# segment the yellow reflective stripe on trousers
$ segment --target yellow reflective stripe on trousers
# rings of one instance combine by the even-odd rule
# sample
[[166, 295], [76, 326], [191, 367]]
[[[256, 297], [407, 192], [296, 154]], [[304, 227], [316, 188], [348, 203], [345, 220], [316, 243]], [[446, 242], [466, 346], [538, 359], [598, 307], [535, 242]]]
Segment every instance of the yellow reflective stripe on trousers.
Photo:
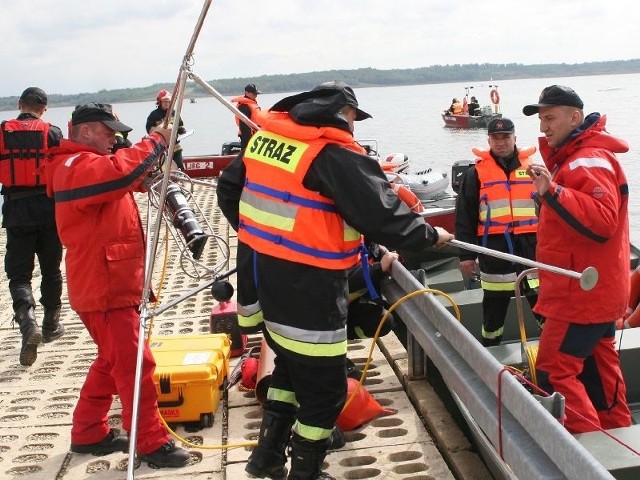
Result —
[[483, 338], [488, 339], [493, 339], [498, 338], [498, 337], [503, 335], [504, 329], [504, 327], [502, 327], [497, 330], [493, 332], [489, 332], [485, 330], [484, 326], [483, 325], [481, 333]]
[[283, 402], [298, 407], [299, 405], [296, 398], [295, 393], [290, 391], [269, 387], [267, 394], [267, 400], [273, 400]]
[[[344, 339], [330, 343], [317, 343], [297, 340], [285, 337], [273, 331], [272, 328], [273, 324], [269, 322], [265, 322], [271, 338], [283, 348], [297, 354], [309, 357], [334, 357], [342, 355], [346, 355], [347, 350], [346, 329], [344, 329]], [[311, 334], [316, 333], [322, 334], [326, 332], [307, 332]]]
[[248, 328], [252, 328], [257, 326], [263, 323], [264, 321], [263, 313], [259, 302], [247, 306], [239, 304], [237, 306], [238, 319], [238, 323], [240, 327]]
[[296, 420], [292, 428], [292, 432], [293, 431], [302, 437], [308, 440], [315, 441], [323, 440], [329, 438], [332, 432], [332, 429], [326, 429], [318, 427], [315, 427], [303, 424]]

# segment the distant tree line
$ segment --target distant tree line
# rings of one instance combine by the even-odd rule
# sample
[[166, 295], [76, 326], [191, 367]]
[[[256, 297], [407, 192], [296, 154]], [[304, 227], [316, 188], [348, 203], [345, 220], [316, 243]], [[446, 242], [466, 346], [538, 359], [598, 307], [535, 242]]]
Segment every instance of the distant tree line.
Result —
[[[424, 84], [485, 81], [491, 79], [495, 81], [524, 78], [541, 78], [633, 73], [640, 73], [640, 59], [573, 64], [553, 64], [527, 65], [515, 63], [503, 64], [466, 64], [440, 65], [411, 69], [382, 70], [371, 68], [364, 68], [352, 70], [335, 70], [283, 75], [269, 75], [247, 78], [215, 79], [207, 82], [223, 95], [241, 95], [246, 83], [255, 83], [263, 93], [271, 93], [305, 91], [327, 80], [342, 80], [357, 88], [377, 86], [417, 85]], [[158, 90], [163, 89], [173, 90], [174, 83], [159, 83], [145, 87], [105, 90], [96, 92], [65, 95], [49, 93], [49, 106], [66, 106], [86, 103], [97, 99], [106, 103], [119, 103], [154, 100]], [[192, 82], [187, 82], [185, 97], [199, 97], [209, 95], [201, 86]], [[0, 97], [0, 111], [16, 109], [18, 95], [9, 97]]]

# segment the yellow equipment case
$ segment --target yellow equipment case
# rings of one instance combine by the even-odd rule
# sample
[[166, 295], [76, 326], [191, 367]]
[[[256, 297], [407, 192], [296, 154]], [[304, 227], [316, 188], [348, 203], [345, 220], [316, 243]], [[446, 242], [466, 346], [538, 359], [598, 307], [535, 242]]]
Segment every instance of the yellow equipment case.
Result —
[[158, 404], [160, 413], [167, 423], [188, 422], [199, 422], [201, 427], [211, 427], [221, 395], [221, 389], [228, 373], [230, 353], [230, 340], [226, 334], [204, 334], [202, 335], [189, 335], [157, 337], [152, 338], [150, 345], [156, 364], [154, 380], [158, 394]]

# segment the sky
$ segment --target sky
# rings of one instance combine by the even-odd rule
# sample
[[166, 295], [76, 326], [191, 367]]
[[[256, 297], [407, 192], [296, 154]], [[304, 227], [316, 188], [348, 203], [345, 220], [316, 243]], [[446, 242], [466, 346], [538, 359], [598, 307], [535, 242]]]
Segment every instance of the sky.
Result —
[[[383, 70], [472, 63], [576, 63], [640, 58], [636, 33], [640, 24], [640, 10], [632, 0], [514, 0], [501, 2], [490, 0], [212, 0], [193, 52], [192, 71], [205, 80], [371, 67]], [[206, 2], [202, 0], [0, 0], [0, 56], [3, 66], [0, 78], [0, 97], [17, 96], [28, 86], [39, 86], [49, 93], [70, 94], [175, 82], [196, 24]]]

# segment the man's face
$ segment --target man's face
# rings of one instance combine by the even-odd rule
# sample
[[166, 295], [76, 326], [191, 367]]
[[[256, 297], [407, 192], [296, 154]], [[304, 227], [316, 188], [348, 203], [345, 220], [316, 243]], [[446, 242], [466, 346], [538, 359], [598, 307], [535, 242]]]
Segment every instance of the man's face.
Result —
[[107, 154], [111, 153], [113, 145], [116, 143], [115, 134], [116, 132], [100, 122], [93, 122], [85, 124], [87, 130], [83, 132], [83, 143], [86, 145], [91, 147], [101, 153]]
[[514, 133], [495, 133], [488, 136], [488, 141], [491, 152], [495, 155], [502, 158], [507, 157], [513, 154], [515, 146], [516, 141], [516, 137]]
[[540, 131], [546, 136], [549, 146], [556, 148], [561, 145], [568, 136], [581, 122], [581, 118], [580, 111], [573, 107], [559, 106], [543, 107], [539, 109]]
[[355, 121], [357, 116], [357, 112], [356, 109], [350, 106], [344, 106], [341, 110], [341, 112], [344, 116], [349, 126], [350, 131], [353, 132], [354, 130]]
[[169, 108], [171, 100], [169, 99], [162, 99], [159, 104], [161, 109], [166, 111]]

